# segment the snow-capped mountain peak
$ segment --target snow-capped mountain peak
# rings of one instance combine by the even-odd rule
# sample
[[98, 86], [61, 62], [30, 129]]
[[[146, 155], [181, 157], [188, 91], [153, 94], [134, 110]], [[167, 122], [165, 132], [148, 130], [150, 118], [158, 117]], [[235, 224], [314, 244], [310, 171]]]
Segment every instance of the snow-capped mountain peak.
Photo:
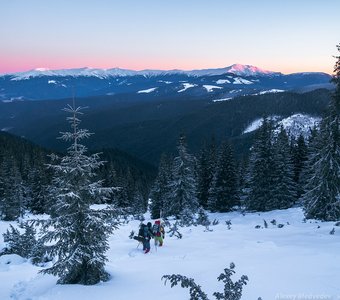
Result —
[[266, 70], [250, 65], [234, 64], [226, 68], [226, 70], [228, 73], [232, 73], [236, 75], [243, 76], [263, 76], [280, 74], [281, 73]]

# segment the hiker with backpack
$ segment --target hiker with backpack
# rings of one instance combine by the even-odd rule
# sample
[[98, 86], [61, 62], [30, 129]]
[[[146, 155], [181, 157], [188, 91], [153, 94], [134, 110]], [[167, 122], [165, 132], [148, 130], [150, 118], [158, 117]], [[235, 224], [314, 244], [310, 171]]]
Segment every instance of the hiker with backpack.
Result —
[[134, 239], [142, 243], [143, 245], [143, 250], [146, 255], [150, 250], [151, 246], [150, 245], [150, 239], [151, 239], [153, 235], [152, 236], [151, 225], [153, 225], [149, 222], [146, 226], [143, 222], [140, 226], [139, 233], [138, 231], [138, 236], [134, 236]]
[[163, 244], [163, 242], [165, 234], [164, 228], [161, 224], [161, 222], [160, 220], [156, 220], [155, 223], [152, 228], [154, 238], [155, 242], [155, 246], [157, 246], [161, 247]]

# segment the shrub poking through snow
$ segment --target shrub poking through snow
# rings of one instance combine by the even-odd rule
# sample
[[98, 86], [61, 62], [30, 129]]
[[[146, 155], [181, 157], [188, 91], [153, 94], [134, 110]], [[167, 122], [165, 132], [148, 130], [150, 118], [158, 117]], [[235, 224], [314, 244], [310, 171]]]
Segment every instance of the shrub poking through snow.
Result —
[[330, 235], [334, 235], [335, 231], [335, 228], [333, 228], [329, 233]]
[[207, 214], [202, 207], [200, 207], [198, 213], [197, 220], [196, 218], [196, 223], [197, 225], [201, 225], [206, 227], [210, 225], [211, 223]]
[[283, 228], [284, 226], [284, 224], [278, 224], [277, 227], [279, 228]]
[[[222, 281], [224, 284], [224, 288], [223, 292], [214, 292], [213, 295], [216, 300], [240, 300], [242, 296], [243, 286], [246, 285], [249, 279], [246, 275], [242, 275], [238, 281], [234, 282], [230, 277], [235, 274], [235, 264], [231, 263], [229, 268], [225, 268], [223, 273], [222, 273], [217, 277], [218, 281]], [[201, 286], [195, 283], [194, 279], [181, 275], [177, 274], [170, 275], [165, 275], [161, 278], [165, 280], [165, 285], [169, 281], [172, 287], [180, 284], [182, 288], [189, 288], [190, 300], [209, 300], [209, 299], [206, 293], [202, 291]], [[262, 298], [257, 298], [259, 300]]]
[[132, 230], [130, 233], [129, 238], [132, 239], [133, 239], [133, 238], [135, 234], [136, 233]]
[[213, 226], [215, 226], [219, 224], [219, 221], [216, 219], [214, 219], [212, 223]]
[[168, 233], [170, 237], [175, 236], [179, 239], [183, 238], [182, 237], [182, 235], [179, 231], [178, 227], [179, 225], [177, 221], [170, 227], [170, 228], [168, 232], [166, 233]]
[[270, 221], [271, 224], [275, 226], [277, 223], [275, 219], [271, 220], [273, 221]]
[[232, 226], [231, 220], [229, 220], [225, 221], [225, 222], [227, 226], [227, 229], [230, 230], [231, 228], [231, 224]]
[[264, 223], [264, 228], [268, 228], [268, 224], [265, 219], [264, 221], [263, 219]]

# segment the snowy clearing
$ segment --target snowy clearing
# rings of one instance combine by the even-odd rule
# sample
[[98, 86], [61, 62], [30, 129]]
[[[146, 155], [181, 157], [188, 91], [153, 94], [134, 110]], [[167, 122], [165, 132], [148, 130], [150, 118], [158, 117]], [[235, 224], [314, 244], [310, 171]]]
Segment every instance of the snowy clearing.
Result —
[[250, 85], [248, 84], [253, 84], [253, 82], [247, 80], [242, 78], [237, 77], [235, 78], [234, 79], [233, 85], [234, 84], [245, 84]]
[[285, 90], [275, 89], [271, 89], [269, 90], [265, 90], [258, 93], [252, 95], [261, 95], [271, 93], [278, 93], [285, 92]]
[[190, 88], [197, 86], [196, 84], [186, 83], [182, 83], [183, 87], [183, 89], [179, 90], [178, 93], [183, 92]]
[[213, 102], [217, 102], [228, 101], [234, 98], [232, 97], [228, 97], [230, 98], [225, 98], [217, 99], [213, 100]]
[[216, 81], [216, 84], [223, 84], [230, 83], [230, 81], [226, 79], [220, 79]]
[[169, 81], [159, 80], [158, 82], [167, 84], [171, 84], [173, 82]]
[[243, 134], [245, 134], [256, 130], [260, 128], [262, 124], [263, 119], [262, 118], [254, 120], [250, 125], [246, 126], [248, 127], [244, 130]]
[[156, 90], [158, 88], [156, 87], [152, 88], [151, 88], [143, 90], [138, 91], [137, 93], [150, 93]]
[[[171, 288], [160, 280], [163, 275], [175, 273], [192, 277], [210, 297], [214, 291], [221, 291], [224, 286], [215, 279], [233, 261], [236, 265], [236, 274], [233, 278], [234, 282], [244, 274], [249, 276], [249, 284], [245, 286], [242, 299], [255, 300], [260, 296], [265, 300], [277, 299], [278, 295], [325, 295], [330, 297], [325, 299], [336, 299], [340, 294], [340, 265], [336, 263], [340, 258], [340, 227], [335, 227], [335, 235], [330, 235], [334, 222], [303, 221], [303, 214], [301, 208], [293, 208], [287, 210], [248, 214], [244, 216], [238, 212], [209, 214], [211, 220], [218, 219], [220, 224], [209, 227], [214, 231], [208, 232], [201, 226], [184, 228], [180, 230], [183, 235], [182, 239], [166, 236], [164, 247], [155, 249], [152, 245], [151, 253], [145, 255], [136, 241], [128, 238], [131, 230], [138, 231], [139, 220], [120, 227], [110, 239], [111, 248], [108, 253], [107, 269], [112, 276], [110, 281], [92, 286], [70, 285], [56, 285], [56, 277], [38, 274], [41, 267], [32, 266], [28, 261], [12, 255], [0, 259], [0, 299], [34, 300], [51, 299], [73, 300], [114, 299], [124, 300], [137, 299], [146, 299], [155, 295], [161, 300], [188, 299], [188, 291], [179, 287]], [[0, 222], [0, 233], [5, 232], [10, 222]], [[225, 224], [225, 220], [231, 220], [231, 231]], [[268, 222], [268, 228], [264, 228], [264, 219]], [[1, 234], [0, 247], [4, 246]], [[276, 226], [269, 222], [276, 219]], [[282, 224], [284, 228], [278, 228], [277, 224]], [[254, 228], [259, 225], [259, 229]]]
[[222, 87], [210, 85], [203, 85], [203, 87], [208, 91], [206, 92], [211, 92], [215, 89], [222, 89]]

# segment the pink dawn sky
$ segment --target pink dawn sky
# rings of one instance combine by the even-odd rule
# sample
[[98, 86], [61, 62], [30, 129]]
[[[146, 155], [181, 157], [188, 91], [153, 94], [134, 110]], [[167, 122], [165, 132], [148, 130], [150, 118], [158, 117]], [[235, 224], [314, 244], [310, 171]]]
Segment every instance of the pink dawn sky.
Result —
[[254, 65], [263, 69], [288, 73], [308, 71], [317, 71], [332, 73], [336, 52], [336, 46], [340, 41], [339, 29], [340, 23], [337, 13], [340, 9], [340, 1], [334, 0], [321, 1], [315, 0], [257, 1], [245, 0], [241, 1], [215, 0], [208, 1], [194, 0], [181, 1], [131, 0], [122, 1], [108, 0], [91, 1], [87, 0], [57, 1], [29, 0], [13, 0], [0, 2], [0, 73], [18, 72], [42, 67], [52, 69], [61, 69], [86, 67], [101, 68], [111, 68], [115, 67], [138, 70], [145, 69], [196, 69], [225, 67], [236, 63]]

